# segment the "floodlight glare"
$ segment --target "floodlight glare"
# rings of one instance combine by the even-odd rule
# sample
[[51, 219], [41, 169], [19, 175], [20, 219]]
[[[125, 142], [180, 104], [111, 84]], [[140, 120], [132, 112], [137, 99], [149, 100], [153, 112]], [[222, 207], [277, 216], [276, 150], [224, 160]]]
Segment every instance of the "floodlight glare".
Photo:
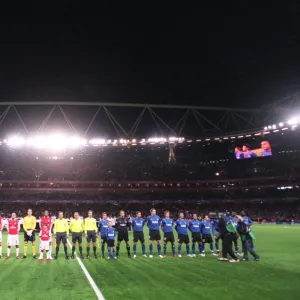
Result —
[[25, 139], [21, 137], [15, 136], [13, 137], [8, 138], [7, 142], [7, 146], [8, 145], [12, 147], [23, 147], [21, 146], [25, 145]]

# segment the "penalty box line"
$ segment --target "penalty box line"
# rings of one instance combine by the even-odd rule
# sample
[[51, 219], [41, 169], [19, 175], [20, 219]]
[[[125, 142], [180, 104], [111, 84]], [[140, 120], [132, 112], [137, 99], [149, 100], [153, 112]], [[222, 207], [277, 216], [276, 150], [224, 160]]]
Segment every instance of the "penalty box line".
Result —
[[[104, 296], [103, 295], [99, 289], [95, 282], [86, 268], [83, 263], [81, 259], [77, 256], [76, 252], [75, 251], [75, 256], [81, 268], [87, 279], [89, 283], [93, 289], [98, 299], [99, 300], [105, 300]], [[67, 240], [69, 246], [72, 250], [72, 246], [69, 240]]]

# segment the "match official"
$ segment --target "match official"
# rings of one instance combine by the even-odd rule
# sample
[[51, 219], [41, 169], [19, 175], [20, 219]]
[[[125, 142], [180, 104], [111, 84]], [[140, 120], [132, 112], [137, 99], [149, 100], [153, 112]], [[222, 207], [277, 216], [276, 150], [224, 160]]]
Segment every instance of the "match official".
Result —
[[77, 212], [74, 213], [74, 218], [70, 223], [70, 230], [72, 233], [72, 253], [71, 258], [74, 259], [75, 248], [76, 246], [76, 242], [78, 242], [80, 255], [80, 258], [83, 259], [82, 248], [82, 236], [84, 229], [84, 227], [83, 220], [79, 218], [79, 213]]
[[58, 259], [58, 257], [60, 242], [62, 242], [64, 246], [65, 258], [68, 259], [69, 259], [68, 253], [67, 250], [67, 240], [69, 232], [68, 220], [67, 222], [67, 220], [63, 218], [63, 212], [59, 212], [59, 216], [57, 220], [55, 221], [54, 226], [54, 231], [56, 242], [56, 252], [55, 259]]
[[97, 249], [96, 246], [97, 234], [98, 230], [96, 220], [97, 219], [93, 218], [93, 214], [92, 210], [89, 210], [88, 213], [88, 217], [85, 219], [84, 224], [85, 233], [87, 241], [87, 259], [89, 259], [90, 249], [90, 243], [92, 240], [93, 246], [94, 257], [95, 259], [97, 258], [96, 249]]

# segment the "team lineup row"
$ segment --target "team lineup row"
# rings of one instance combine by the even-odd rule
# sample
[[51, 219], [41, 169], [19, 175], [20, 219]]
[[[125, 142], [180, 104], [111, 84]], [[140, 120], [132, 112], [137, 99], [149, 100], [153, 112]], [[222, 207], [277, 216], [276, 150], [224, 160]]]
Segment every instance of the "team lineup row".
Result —
[[[253, 248], [253, 242], [255, 238], [251, 229], [252, 222], [247, 216], [224, 216], [219, 219], [210, 220], [209, 216], [205, 216], [204, 220], [200, 221], [195, 213], [189, 222], [184, 218], [184, 213], [180, 213], [175, 223], [167, 210], [164, 214], [164, 219], [158, 216], [153, 208], [149, 217], [145, 220], [139, 211], [132, 221], [133, 233], [133, 259], [137, 254], [137, 242], [141, 243], [143, 257], [147, 258], [144, 233], [144, 226], [147, 225], [149, 229], [149, 257], [153, 258], [153, 243], [156, 242], [158, 256], [163, 259], [167, 255], [167, 243], [171, 244], [172, 255], [176, 256], [175, 246], [174, 227], [178, 236], [177, 256], [182, 258], [182, 244], [186, 244], [186, 255], [190, 257], [196, 257], [196, 246], [200, 255], [205, 257], [205, 244], [209, 244], [211, 255], [220, 255], [219, 240], [222, 239], [222, 256], [219, 260], [228, 261], [227, 255], [232, 256], [230, 262], [238, 262], [238, 238], [241, 237], [242, 244], [243, 260], [248, 260], [248, 250], [257, 261], [258, 257]], [[71, 258], [75, 259], [75, 249], [78, 242], [79, 257], [83, 258], [82, 238], [84, 233], [87, 241], [86, 258], [90, 258], [90, 249], [92, 245], [94, 258], [97, 258], [97, 243], [100, 248], [99, 238], [101, 240], [101, 252], [103, 259], [105, 255], [105, 244], [107, 245], [108, 259], [117, 259], [119, 255], [120, 245], [123, 240], [126, 244], [127, 256], [131, 258], [128, 229], [129, 223], [124, 211], [120, 211], [120, 215], [116, 220], [116, 227], [112, 227], [112, 222], [107, 219], [107, 214], [103, 213], [98, 226], [92, 211], [88, 211], [88, 217], [82, 220], [76, 211], [70, 223], [63, 217], [63, 213], [59, 212], [58, 217], [53, 224], [52, 219], [46, 210], [40, 220], [40, 236], [39, 258], [42, 262], [45, 252], [47, 261], [52, 260], [52, 232], [52, 225], [56, 243], [55, 252], [55, 259], [58, 259], [60, 244], [63, 244], [66, 259], [69, 259], [67, 244], [68, 234], [72, 232], [72, 251]], [[19, 258], [19, 240], [20, 222], [14, 212], [5, 225], [0, 216], [0, 233], [6, 225], [8, 231], [7, 250], [7, 260], [10, 256], [11, 247], [16, 246], [16, 257]], [[24, 239], [24, 260], [27, 256], [28, 241], [32, 243], [32, 249], [33, 257], [36, 258], [35, 239], [36, 218], [32, 215], [32, 211], [30, 208], [23, 219]], [[162, 254], [160, 228], [163, 233], [163, 256]], [[0, 234], [0, 254], [2, 258], [2, 234]], [[190, 250], [189, 230], [191, 232], [192, 246]], [[235, 248], [235, 254], [232, 248], [233, 243]], [[115, 248], [115, 240], [117, 236], [117, 243]]]

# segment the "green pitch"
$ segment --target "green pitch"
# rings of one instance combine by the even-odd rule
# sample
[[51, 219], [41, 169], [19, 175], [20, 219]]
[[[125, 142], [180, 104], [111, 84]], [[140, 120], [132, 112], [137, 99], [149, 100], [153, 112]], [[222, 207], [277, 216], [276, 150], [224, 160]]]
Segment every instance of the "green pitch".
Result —
[[[220, 262], [208, 253], [205, 258], [200, 257], [194, 258], [183, 257], [174, 259], [170, 255], [165, 259], [161, 259], [155, 256], [151, 259], [142, 257], [140, 245], [138, 245], [138, 259], [128, 259], [123, 245], [119, 260], [111, 261], [100, 259], [83, 260], [85, 266], [106, 299], [138, 300], [145, 299], [197, 299], [214, 300], [218, 299], [227, 300], [251, 299], [255, 300], [266, 299], [279, 300], [286, 299], [293, 300], [299, 299], [300, 289], [300, 226], [264, 225], [266, 226], [254, 226], [257, 239], [255, 247], [261, 258], [260, 262], [242, 262], [235, 264]], [[29, 248], [28, 258], [24, 260], [15, 260], [13, 252], [10, 260], [1, 259], [0, 264], [0, 300], [6, 300], [79, 299], [89, 300], [97, 299], [84, 274], [76, 260], [65, 261], [62, 248], [61, 250], [59, 260], [41, 263], [30, 258], [30, 245]], [[4, 246], [7, 239], [4, 234], [3, 241]], [[2, 247], [5, 256], [6, 247]], [[23, 251], [23, 245], [21, 245], [21, 256]], [[154, 254], [156, 254], [156, 246], [154, 246]], [[183, 255], [186, 250], [183, 246]]]

